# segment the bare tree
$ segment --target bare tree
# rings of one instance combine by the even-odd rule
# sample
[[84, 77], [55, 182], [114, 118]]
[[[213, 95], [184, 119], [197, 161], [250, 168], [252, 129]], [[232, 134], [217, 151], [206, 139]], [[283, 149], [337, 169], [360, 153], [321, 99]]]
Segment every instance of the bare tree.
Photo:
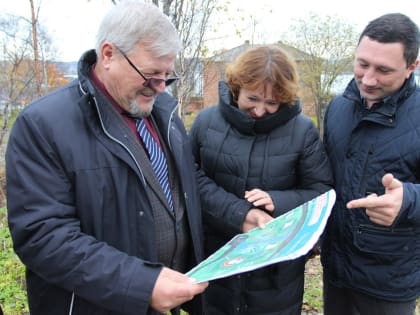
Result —
[[25, 96], [29, 96], [33, 87], [34, 75], [33, 67], [30, 63], [31, 45], [31, 34], [24, 30], [28, 23], [23, 18], [10, 15], [5, 16], [0, 16], [0, 41], [2, 49], [0, 53], [0, 58], [2, 65], [2, 70], [0, 73], [0, 98], [2, 113], [2, 122], [0, 134], [0, 146], [3, 142], [4, 138], [8, 131], [9, 119], [13, 110], [24, 102]]
[[40, 64], [39, 56], [38, 39], [37, 14], [35, 11], [35, 5], [33, 0], [29, 0], [31, 8], [31, 18], [32, 40], [33, 45], [34, 65], [34, 69], [35, 73], [36, 83], [37, 92], [38, 96], [41, 96], [42, 92], [41, 91], [42, 82]]
[[[0, 73], [0, 106], [1, 110], [0, 117], [0, 149], [10, 128], [10, 120], [14, 117], [14, 113], [18, 111], [26, 104], [48, 91], [52, 87], [48, 84], [63, 84], [64, 82], [59, 80], [60, 74], [54, 73], [55, 69], [51, 69], [45, 57], [49, 56], [48, 47], [51, 43], [46, 32], [39, 27], [37, 33], [38, 62], [34, 64], [34, 52], [32, 24], [31, 20], [19, 16], [9, 15], [0, 15], [0, 62], [2, 69]], [[34, 65], [38, 64], [38, 68]]]
[[329, 16], [321, 16], [311, 13], [307, 17], [300, 19], [294, 21], [290, 28], [287, 38], [288, 44], [304, 52], [302, 60], [299, 63], [300, 76], [302, 84], [310, 90], [313, 96], [315, 109], [318, 122], [318, 126], [321, 132], [324, 112], [327, 105], [333, 96], [332, 91], [333, 85], [339, 76], [351, 70], [354, 50], [357, 43], [357, 34], [354, 26], [337, 17]]

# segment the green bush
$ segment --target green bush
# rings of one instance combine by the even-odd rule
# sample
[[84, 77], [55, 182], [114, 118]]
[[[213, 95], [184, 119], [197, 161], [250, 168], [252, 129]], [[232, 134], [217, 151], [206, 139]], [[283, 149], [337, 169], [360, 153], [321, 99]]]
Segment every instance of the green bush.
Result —
[[24, 271], [24, 267], [14, 252], [12, 246], [12, 242], [7, 223], [6, 208], [0, 208], [0, 244], [1, 248], [0, 253], [0, 304], [5, 315], [16, 315], [29, 314], [26, 295]]
[[183, 120], [186, 130], [189, 131], [197, 115], [197, 113], [192, 113], [185, 115], [183, 118]]
[[316, 127], [318, 127], [318, 120], [316, 116], [310, 116], [310, 118], [313, 122]]

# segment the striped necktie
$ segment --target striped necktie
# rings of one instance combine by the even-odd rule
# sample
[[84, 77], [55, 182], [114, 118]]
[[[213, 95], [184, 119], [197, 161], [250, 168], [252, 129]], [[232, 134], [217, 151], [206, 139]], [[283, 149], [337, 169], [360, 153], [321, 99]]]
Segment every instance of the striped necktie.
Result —
[[168, 169], [165, 155], [161, 148], [152, 135], [148, 129], [143, 119], [136, 119], [136, 127], [139, 134], [142, 139], [145, 146], [149, 154], [150, 161], [153, 169], [160, 184], [163, 190], [169, 205], [173, 212], [174, 209], [172, 197], [169, 183], [168, 174]]

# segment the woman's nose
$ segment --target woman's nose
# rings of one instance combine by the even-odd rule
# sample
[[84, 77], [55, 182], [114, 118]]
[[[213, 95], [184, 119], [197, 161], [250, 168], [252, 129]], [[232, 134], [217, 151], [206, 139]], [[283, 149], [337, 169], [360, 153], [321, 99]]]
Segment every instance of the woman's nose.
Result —
[[264, 106], [256, 106], [254, 110], [255, 114], [257, 117], [261, 117], [265, 115], [266, 111]]

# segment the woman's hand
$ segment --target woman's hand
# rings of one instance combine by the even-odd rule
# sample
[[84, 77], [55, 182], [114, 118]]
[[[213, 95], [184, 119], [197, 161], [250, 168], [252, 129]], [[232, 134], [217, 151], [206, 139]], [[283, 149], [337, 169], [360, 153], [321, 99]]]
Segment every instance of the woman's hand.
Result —
[[248, 213], [242, 227], [242, 231], [245, 233], [252, 229], [257, 227], [262, 228], [264, 228], [266, 223], [267, 223], [273, 219], [269, 214], [262, 210], [253, 208]]
[[267, 192], [259, 189], [253, 189], [245, 192], [245, 199], [256, 207], [261, 208], [261, 207], [270, 212], [274, 211], [275, 208], [271, 197]]

